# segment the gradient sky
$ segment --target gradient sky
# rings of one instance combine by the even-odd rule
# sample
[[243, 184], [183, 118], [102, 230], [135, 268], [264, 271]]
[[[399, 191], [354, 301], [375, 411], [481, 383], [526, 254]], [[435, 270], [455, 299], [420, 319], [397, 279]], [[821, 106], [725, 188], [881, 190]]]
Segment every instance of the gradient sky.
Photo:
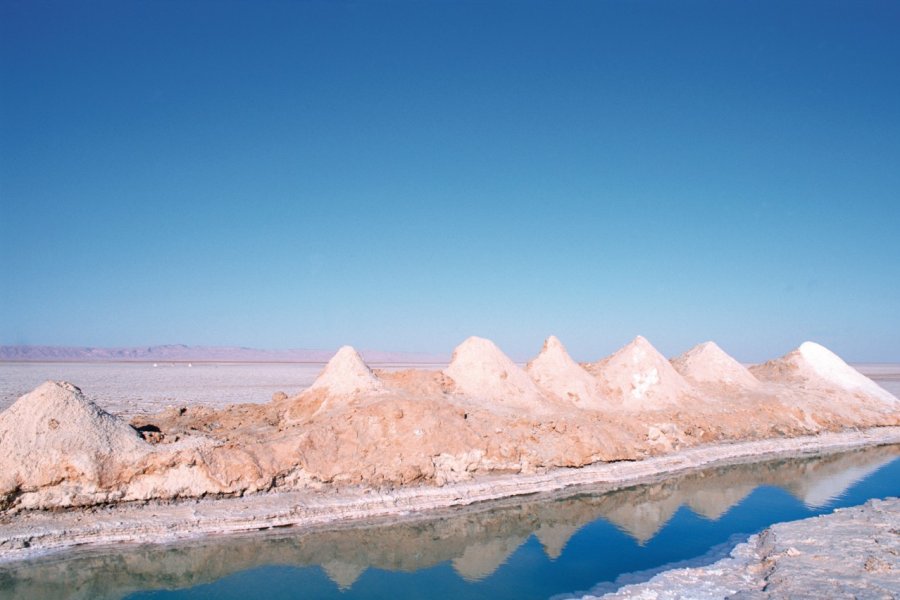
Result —
[[780, 355], [808, 338], [821, 342], [851, 361], [900, 361], [900, 3], [857, 0], [450, 2], [0, 1], [0, 343], [115, 346], [169, 343], [326, 348], [344, 344], [389, 350], [446, 352], [470, 334], [490, 337], [517, 359], [535, 354], [546, 334], [557, 334], [577, 359], [598, 359], [641, 333], [669, 356], [709, 338], [746, 362]]

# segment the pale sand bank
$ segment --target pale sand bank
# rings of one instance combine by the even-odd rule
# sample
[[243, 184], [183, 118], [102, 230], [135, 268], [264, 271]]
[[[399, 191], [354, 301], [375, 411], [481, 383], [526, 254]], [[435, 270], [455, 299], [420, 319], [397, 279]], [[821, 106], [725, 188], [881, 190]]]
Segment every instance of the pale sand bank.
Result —
[[667, 455], [642, 460], [595, 464], [575, 469], [556, 469], [532, 475], [500, 475], [480, 477], [472, 481], [436, 487], [418, 486], [387, 491], [361, 488], [344, 488], [326, 492], [304, 491], [261, 494], [238, 498], [212, 499], [167, 503], [128, 504], [58, 512], [29, 511], [5, 515], [0, 523], [0, 561], [12, 561], [84, 544], [163, 543], [207, 535], [253, 531], [272, 527], [327, 528], [342, 524], [384, 520], [411, 519], [425, 512], [523, 495], [557, 492], [580, 486], [592, 486], [592, 491], [601, 492], [659, 480], [671, 475], [708, 467], [751, 462], [775, 458], [837, 452], [860, 447], [900, 443], [900, 427], [884, 427], [785, 439], [774, 439], [695, 447]]

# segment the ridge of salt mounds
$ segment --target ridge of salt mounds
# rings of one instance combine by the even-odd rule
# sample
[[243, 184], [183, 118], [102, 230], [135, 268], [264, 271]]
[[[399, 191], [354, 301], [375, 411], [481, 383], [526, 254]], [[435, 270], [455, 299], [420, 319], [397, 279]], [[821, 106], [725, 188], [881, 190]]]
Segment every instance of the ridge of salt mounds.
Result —
[[321, 390], [332, 396], [351, 396], [379, 392], [383, 390], [383, 384], [363, 360], [356, 350], [350, 346], [342, 346], [329, 361], [308, 390], [312, 391]]
[[571, 402], [583, 409], [595, 409], [604, 406], [604, 398], [598, 387], [598, 380], [572, 359], [559, 339], [551, 335], [545, 342], [539, 355], [526, 366], [525, 370], [541, 389], [554, 396]]
[[464, 395], [476, 400], [486, 400], [504, 405], [528, 408], [541, 408], [546, 402], [535, 382], [491, 341], [480, 337], [472, 336], [455, 348], [451, 361], [443, 373], [453, 380], [458, 391]]
[[725, 352], [715, 342], [709, 341], [696, 346], [670, 361], [677, 372], [691, 381], [699, 383], [718, 383], [743, 387], [754, 387], [760, 383], [749, 370]]
[[[84, 396], [80, 389], [67, 382], [48, 381], [21, 397], [0, 415], [0, 505], [10, 494], [31, 492], [43, 487], [63, 485], [86, 486], [83, 492], [89, 493], [99, 485], [101, 476], [108, 477], [113, 463], [131, 464], [150, 451], [150, 447], [128, 423], [108, 413]], [[76, 504], [77, 498], [68, 498], [68, 504]], [[64, 494], [71, 495], [78, 491], [73, 488]]]
[[633, 410], [650, 410], [669, 407], [680, 402], [682, 397], [691, 393], [691, 387], [664, 356], [659, 353], [643, 336], [637, 336], [634, 340], [607, 358], [585, 366], [586, 370], [600, 380], [601, 385], [607, 385], [612, 397], [621, 403], [622, 408]]
[[900, 405], [900, 400], [842, 360], [841, 358], [820, 344], [808, 341], [782, 357], [751, 368], [751, 372], [759, 379], [781, 383], [793, 383], [800, 382], [810, 386], [831, 389], [835, 388], [864, 395], [890, 405]]

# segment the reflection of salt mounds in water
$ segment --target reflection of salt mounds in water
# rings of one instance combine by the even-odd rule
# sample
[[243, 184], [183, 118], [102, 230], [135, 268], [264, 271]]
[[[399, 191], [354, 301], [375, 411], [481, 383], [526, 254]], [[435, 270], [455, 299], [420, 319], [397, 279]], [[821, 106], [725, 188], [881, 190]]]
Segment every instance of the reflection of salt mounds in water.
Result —
[[822, 508], [842, 496], [853, 486], [895, 459], [897, 453], [887, 452], [880, 455], [873, 453], [868, 460], [864, 461], [854, 455], [838, 456], [831, 461], [812, 462], [807, 465], [803, 474], [781, 485], [810, 509]]
[[357, 580], [365, 571], [367, 567], [347, 563], [339, 560], [332, 560], [327, 562], [322, 563], [321, 567], [328, 578], [334, 582], [341, 591], [350, 589]]
[[581, 525], [564, 523], [552, 524], [547, 524], [543, 523], [534, 531], [534, 535], [540, 543], [545, 553], [551, 560], [555, 560], [561, 556], [568, 542], [571, 538], [581, 527]]
[[[449, 562], [462, 579], [477, 581], [494, 574], [534, 534], [551, 560], [559, 557], [572, 536], [597, 519], [609, 520], [641, 544], [649, 541], [682, 506], [702, 506], [697, 512], [722, 517], [737, 500], [736, 486], [742, 491], [764, 485], [787, 488], [804, 503], [806, 491], [825, 481], [851, 481], [847, 473], [869, 472], [900, 455], [900, 447], [893, 446], [814, 458], [795, 459], [710, 469], [652, 484], [596, 495], [585, 494], [563, 499], [524, 500], [518, 497], [429, 520], [385, 526], [317, 532], [284, 532], [208, 539], [169, 547], [138, 546], [88, 552], [67, 560], [0, 565], [0, 577], [18, 598], [71, 596], [70, 590], [90, 590], [86, 597], [122, 597], [138, 589], [190, 587], [213, 581], [233, 573], [267, 564], [298, 566], [319, 565], [340, 590], [349, 590], [367, 569], [410, 572]], [[622, 544], [623, 540], [611, 537], [609, 544]]]
[[478, 581], [487, 577], [497, 571], [515, 552], [527, 539], [527, 535], [496, 538], [481, 542], [476, 542], [466, 547], [462, 555], [452, 560], [453, 569], [464, 579], [468, 581]]

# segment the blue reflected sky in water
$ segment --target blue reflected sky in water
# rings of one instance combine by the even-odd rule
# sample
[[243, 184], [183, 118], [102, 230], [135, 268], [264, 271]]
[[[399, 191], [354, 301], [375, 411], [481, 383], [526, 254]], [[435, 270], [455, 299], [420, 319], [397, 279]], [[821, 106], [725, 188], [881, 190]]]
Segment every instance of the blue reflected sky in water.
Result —
[[603, 518], [582, 527], [569, 541], [560, 557], [552, 561], [532, 534], [496, 572], [480, 581], [468, 582], [456, 573], [449, 562], [411, 573], [393, 572], [369, 567], [348, 590], [340, 590], [319, 567], [266, 566], [237, 573], [212, 583], [181, 590], [143, 592], [130, 595], [131, 600], [162, 599], [240, 598], [257, 597], [263, 589], [267, 598], [339, 598], [343, 600], [387, 598], [414, 599], [547, 598], [556, 594], [588, 590], [599, 582], [612, 581], [622, 574], [658, 568], [666, 564], [702, 556], [715, 546], [725, 543], [739, 535], [744, 537], [776, 522], [798, 519], [829, 512], [835, 508], [858, 505], [871, 498], [900, 495], [900, 459], [895, 459], [824, 506], [812, 510], [781, 488], [760, 486], [717, 520], [709, 520], [683, 505], [653, 538], [642, 545]]

